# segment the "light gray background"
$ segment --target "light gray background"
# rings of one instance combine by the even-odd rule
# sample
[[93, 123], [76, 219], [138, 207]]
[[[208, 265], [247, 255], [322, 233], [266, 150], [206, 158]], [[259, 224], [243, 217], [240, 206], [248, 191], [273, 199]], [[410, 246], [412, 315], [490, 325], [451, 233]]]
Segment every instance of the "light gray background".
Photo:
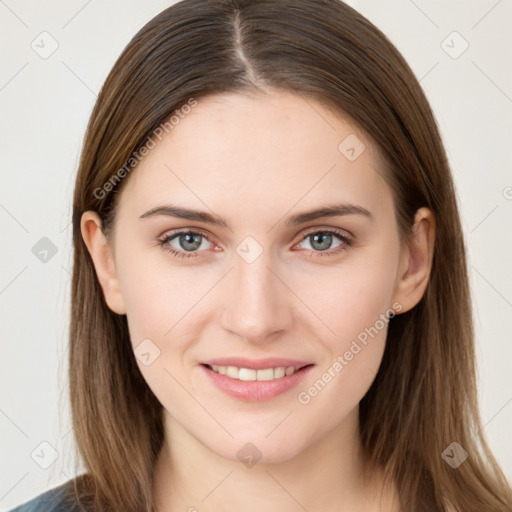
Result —
[[[71, 256], [70, 203], [82, 138], [97, 94], [113, 63], [129, 40], [147, 21], [173, 2], [168, 1], [74, 0], [66, 2], [0, 0], [0, 33], [2, 52], [0, 71], [1, 186], [0, 193], [1, 263], [0, 268], [1, 364], [0, 431], [0, 510], [6, 510], [74, 476], [67, 391], [67, 349]], [[472, 1], [360, 1], [349, 2], [385, 32], [407, 59], [426, 92], [438, 120], [452, 166], [460, 202], [469, 255], [477, 335], [477, 351], [482, 419], [489, 442], [508, 477], [512, 479], [512, 446], [509, 433], [512, 422], [511, 336], [512, 276], [509, 265], [512, 260], [512, 148], [512, 53], [512, 4], [510, 0]], [[58, 250], [45, 264], [31, 250], [42, 237], [48, 237]], [[39, 52], [51, 49], [51, 37], [59, 43], [56, 51], [44, 60], [30, 45], [35, 44]], [[40, 466], [52, 463], [52, 445], [58, 457], [46, 470]], [[465, 39], [470, 46], [460, 55]], [[39, 36], [45, 30], [52, 36]]]

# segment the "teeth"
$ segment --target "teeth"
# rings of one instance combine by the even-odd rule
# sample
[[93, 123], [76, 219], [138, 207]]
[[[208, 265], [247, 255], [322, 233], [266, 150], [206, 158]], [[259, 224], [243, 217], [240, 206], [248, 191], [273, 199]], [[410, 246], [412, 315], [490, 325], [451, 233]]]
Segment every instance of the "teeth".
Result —
[[217, 373], [228, 376], [228, 377], [245, 381], [269, 381], [291, 375], [300, 368], [291, 367], [281, 367], [262, 369], [258, 370], [245, 368], [240, 368], [233, 366], [227, 366], [211, 365], [210, 368]]
[[[274, 379], [275, 377], [275, 371], [272, 367], [267, 369], [261, 369], [256, 371], [252, 370], [255, 372], [256, 376], [256, 380], [261, 381], [269, 381]], [[241, 369], [240, 372], [240, 379], [242, 379], [242, 375], [243, 369]]]
[[284, 376], [285, 376], [285, 368], [283, 367], [279, 367], [274, 369], [274, 377], [276, 378], [280, 378]]
[[238, 379], [245, 381], [252, 381], [257, 380], [259, 370], [258, 373], [255, 369], [240, 368], [238, 371]]
[[239, 378], [239, 369], [233, 366], [229, 366], [227, 367], [226, 368], [226, 376], [233, 378]]

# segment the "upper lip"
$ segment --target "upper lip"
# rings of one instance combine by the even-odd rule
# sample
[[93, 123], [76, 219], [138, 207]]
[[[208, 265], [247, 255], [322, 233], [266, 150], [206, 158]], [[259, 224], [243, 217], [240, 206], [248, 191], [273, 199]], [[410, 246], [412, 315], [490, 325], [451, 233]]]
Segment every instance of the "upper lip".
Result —
[[256, 369], [254, 370], [282, 367], [291, 367], [300, 368], [312, 364], [311, 362], [295, 360], [294, 359], [278, 358], [274, 357], [261, 359], [249, 359], [242, 357], [227, 357], [225, 358], [220, 358], [210, 359], [202, 362], [202, 364], [208, 365], [225, 366], [234, 366], [239, 368]]

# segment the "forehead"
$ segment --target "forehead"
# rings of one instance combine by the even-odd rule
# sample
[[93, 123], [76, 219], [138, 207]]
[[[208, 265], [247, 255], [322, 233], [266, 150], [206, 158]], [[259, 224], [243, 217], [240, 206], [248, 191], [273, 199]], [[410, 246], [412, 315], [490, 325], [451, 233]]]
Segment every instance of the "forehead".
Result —
[[232, 93], [219, 94], [199, 99], [197, 105], [184, 115], [142, 160], [129, 177], [121, 196], [120, 209], [129, 204], [132, 212], [139, 215], [151, 207], [168, 202], [202, 208], [206, 207], [229, 217], [252, 217], [257, 211], [259, 219], [269, 221], [288, 211], [298, 202], [302, 208], [314, 207], [320, 204], [350, 201], [372, 209], [391, 207], [391, 195], [386, 183], [380, 174], [381, 161], [377, 149], [363, 133], [346, 119], [333, 113], [314, 100], [294, 93], [273, 91], [269, 96]]

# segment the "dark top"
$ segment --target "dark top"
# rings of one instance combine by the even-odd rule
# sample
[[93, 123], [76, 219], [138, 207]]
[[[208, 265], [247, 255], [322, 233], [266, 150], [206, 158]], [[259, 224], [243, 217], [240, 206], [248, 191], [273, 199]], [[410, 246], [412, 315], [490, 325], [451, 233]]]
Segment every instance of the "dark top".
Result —
[[75, 502], [66, 501], [64, 498], [64, 492], [68, 489], [72, 490], [73, 486], [73, 479], [72, 479], [56, 487], [44, 492], [33, 498], [29, 501], [11, 510], [10, 512], [74, 512], [80, 510]]

